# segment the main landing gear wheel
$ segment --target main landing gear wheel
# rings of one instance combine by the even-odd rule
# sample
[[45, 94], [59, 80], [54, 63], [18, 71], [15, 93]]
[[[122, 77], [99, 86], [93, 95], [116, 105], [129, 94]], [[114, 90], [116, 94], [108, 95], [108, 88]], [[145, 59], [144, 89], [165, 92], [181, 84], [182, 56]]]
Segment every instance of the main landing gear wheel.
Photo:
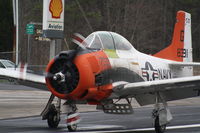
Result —
[[161, 127], [159, 120], [159, 116], [158, 115], [155, 119], [155, 125], [154, 125], [156, 133], [164, 133], [166, 129], [166, 125], [162, 125]]
[[51, 104], [49, 108], [49, 111], [47, 117], [47, 122], [49, 127], [52, 128], [57, 128], [59, 124], [60, 120], [60, 115], [58, 115], [58, 110], [57, 112], [56, 108], [54, 104]]
[[77, 130], [77, 124], [72, 124], [74, 125], [68, 125], [68, 127], [67, 125], [68, 131], [73, 132]]

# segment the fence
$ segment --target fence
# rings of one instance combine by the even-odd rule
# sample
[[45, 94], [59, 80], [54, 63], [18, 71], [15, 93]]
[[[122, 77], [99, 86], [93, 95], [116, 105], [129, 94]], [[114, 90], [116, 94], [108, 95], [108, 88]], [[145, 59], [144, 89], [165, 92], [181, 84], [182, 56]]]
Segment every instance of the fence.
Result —
[[13, 51], [8, 51], [10, 52], [0, 52], [0, 59], [4, 59], [9, 60], [15, 62], [15, 53], [17, 52]]

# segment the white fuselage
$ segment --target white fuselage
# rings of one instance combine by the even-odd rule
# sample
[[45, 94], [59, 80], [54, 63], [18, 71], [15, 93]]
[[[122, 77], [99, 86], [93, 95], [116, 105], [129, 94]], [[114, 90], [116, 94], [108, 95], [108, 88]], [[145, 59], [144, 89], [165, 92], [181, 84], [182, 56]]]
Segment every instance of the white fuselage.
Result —
[[176, 61], [173, 61], [159, 58], [149, 55], [142, 53], [136, 50], [127, 52], [127, 51], [120, 50], [116, 50], [116, 52], [119, 57], [120, 58], [109, 58], [112, 67], [114, 68], [121, 67], [126, 68], [136, 73], [146, 81], [159, 80], [168, 79], [173, 78], [187, 76], [183, 74], [183, 72], [184, 68], [172, 68], [169, 64]]

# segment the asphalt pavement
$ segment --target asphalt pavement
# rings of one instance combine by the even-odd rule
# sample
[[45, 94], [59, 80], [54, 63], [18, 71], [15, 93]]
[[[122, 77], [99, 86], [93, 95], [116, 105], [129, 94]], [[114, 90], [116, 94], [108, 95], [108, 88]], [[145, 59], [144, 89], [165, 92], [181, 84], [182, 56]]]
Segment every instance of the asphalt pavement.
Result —
[[[154, 130], [152, 124], [151, 114], [152, 108], [136, 108], [134, 114], [130, 115], [115, 115], [105, 114], [102, 112], [89, 112], [81, 113], [81, 121], [78, 127], [77, 132], [87, 133], [91, 132], [96, 133], [121, 132], [144, 133], [142, 132], [149, 133], [154, 133]], [[65, 114], [62, 114], [62, 119], [57, 129], [52, 129], [48, 128], [46, 121], [41, 120], [41, 116], [37, 116], [21, 118], [5, 119], [0, 120], [0, 131], [3, 133], [11, 133], [9, 132], [16, 133], [55, 133], [68, 132], [64, 120]], [[167, 128], [168, 128], [167, 133], [200, 133], [200, 107], [194, 106], [178, 106], [176, 107], [170, 107], [174, 118]]]
[[[57, 129], [52, 129], [48, 128], [47, 122], [42, 120], [39, 115], [44, 107], [50, 95], [49, 91], [41, 91], [36, 89], [13, 84], [4, 84], [0, 83], [0, 133], [57, 133], [68, 132], [64, 121], [65, 115], [64, 113], [61, 117], [61, 121]], [[154, 133], [154, 129], [152, 123], [151, 113], [153, 108], [150, 106], [146, 107], [142, 107], [134, 106], [134, 114], [128, 115], [117, 115], [105, 114], [99, 111], [95, 111], [95, 106], [81, 105], [79, 108], [82, 121], [79, 123], [77, 132], [88, 133], [92, 132], [95, 133], [107, 133], [112, 132], [119, 133], [123, 132], [140, 133]], [[168, 129], [166, 133], [200, 133], [200, 98], [196, 97], [198, 98], [194, 98], [172, 102], [169, 103], [172, 114], [174, 118], [167, 128]]]

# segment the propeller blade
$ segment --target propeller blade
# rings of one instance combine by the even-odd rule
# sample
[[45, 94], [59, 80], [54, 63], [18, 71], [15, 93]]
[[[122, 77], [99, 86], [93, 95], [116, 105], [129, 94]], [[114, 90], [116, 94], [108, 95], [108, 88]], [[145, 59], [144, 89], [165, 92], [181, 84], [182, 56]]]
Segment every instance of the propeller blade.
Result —
[[74, 33], [72, 37], [72, 42], [73, 42], [83, 49], [86, 49], [85, 44], [84, 46], [82, 42], [83, 42], [85, 38], [85, 36], [84, 38], [81, 34], [77, 33]]
[[46, 78], [53, 78], [54, 74], [53, 74], [49, 72], [45, 72], [44, 75]]

